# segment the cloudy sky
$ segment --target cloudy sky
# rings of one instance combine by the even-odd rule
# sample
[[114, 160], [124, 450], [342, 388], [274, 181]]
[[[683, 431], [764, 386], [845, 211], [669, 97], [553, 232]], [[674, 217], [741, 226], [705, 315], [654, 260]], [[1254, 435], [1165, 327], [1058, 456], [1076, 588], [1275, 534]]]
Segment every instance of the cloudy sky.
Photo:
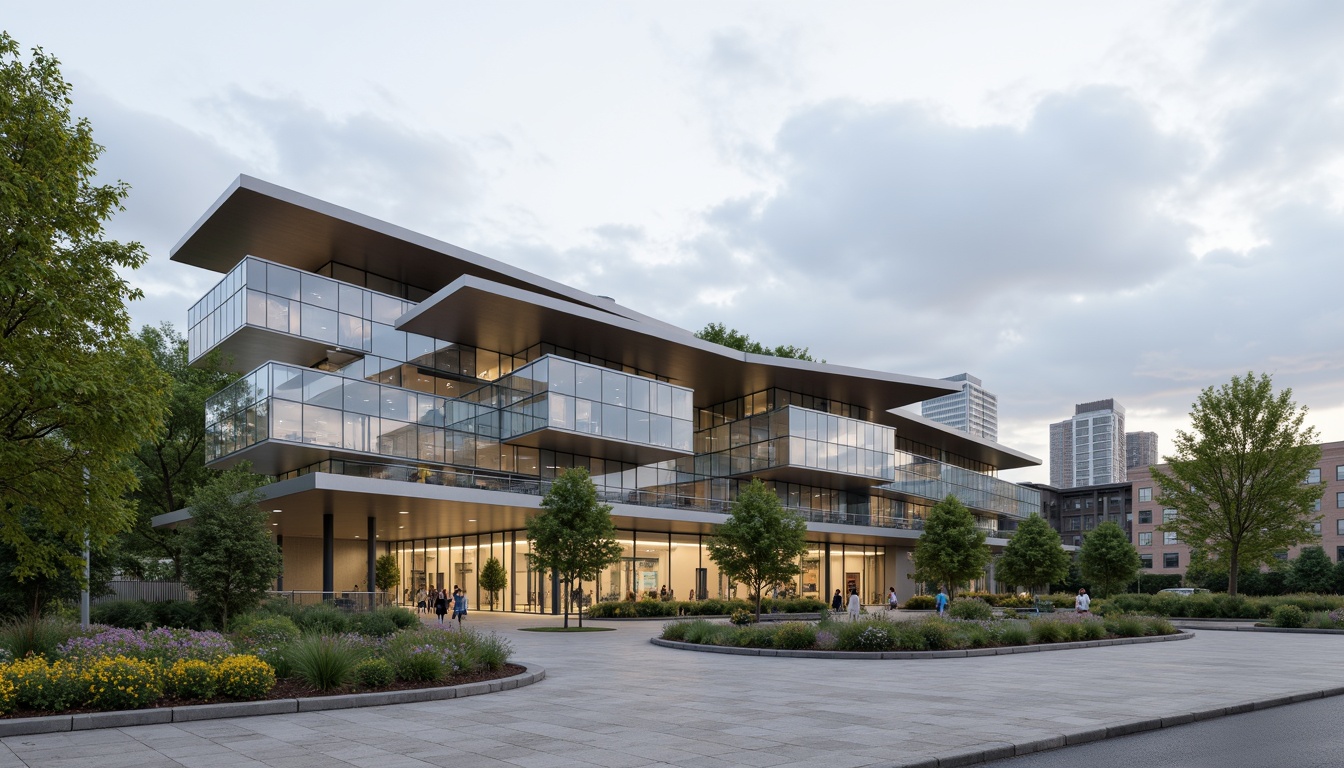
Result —
[[[1070, 416], [1075, 403], [1113, 396], [1127, 408], [1129, 429], [1158, 431], [1164, 453], [1199, 390], [1249, 370], [1269, 373], [1307, 407], [1323, 441], [1344, 439], [1344, 3], [1333, 0], [1252, 2], [642, 3], [273, 3], [14, 3], [0, 23], [24, 47], [41, 46], [58, 57], [105, 152], [99, 170], [134, 187], [110, 233], [146, 244], [153, 260], [131, 278], [148, 296], [131, 308], [137, 323], [184, 322], [186, 310], [218, 277], [167, 261], [168, 251], [237, 174], [246, 173], [376, 216], [599, 294], [692, 330], [720, 321], [766, 343], [802, 345], [831, 362], [938, 378], [969, 370], [1000, 397], [1000, 441], [1045, 459], [1048, 423]], [[1045, 466], [1006, 475], [1016, 480], [1045, 480]]]

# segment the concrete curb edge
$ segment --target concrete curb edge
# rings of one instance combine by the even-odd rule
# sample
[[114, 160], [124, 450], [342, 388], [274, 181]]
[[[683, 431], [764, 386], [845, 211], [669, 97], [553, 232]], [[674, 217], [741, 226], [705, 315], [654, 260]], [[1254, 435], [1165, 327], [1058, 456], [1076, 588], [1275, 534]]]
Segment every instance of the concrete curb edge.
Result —
[[377, 706], [459, 698], [516, 689], [545, 680], [546, 670], [538, 664], [521, 664], [525, 671], [512, 676], [496, 680], [435, 688], [351, 694], [332, 696], [222, 703], [148, 709], [44, 716], [12, 719], [0, 719], [0, 738], [38, 734], [239, 717]]
[[792, 651], [705, 645], [651, 638], [651, 644], [672, 649], [733, 655], [806, 658], [862, 660], [866, 659], [899, 660], [918, 660], [960, 658], [1056, 651], [1186, 640], [1193, 638], [1196, 634], [1188, 630], [1178, 630], [1177, 634], [1168, 635], [1057, 643], [1042, 645], [1009, 646], [978, 649], [927, 651], [854, 652], [802, 650]]

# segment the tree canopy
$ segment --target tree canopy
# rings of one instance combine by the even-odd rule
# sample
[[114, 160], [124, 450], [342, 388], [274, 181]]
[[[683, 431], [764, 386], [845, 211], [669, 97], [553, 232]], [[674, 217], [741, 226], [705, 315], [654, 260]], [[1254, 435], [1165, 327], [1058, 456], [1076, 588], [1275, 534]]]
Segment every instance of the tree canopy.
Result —
[[479, 578], [480, 585], [487, 593], [491, 609], [493, 609], [498, 598], [498, 593], [506, 588], [508, 584], [507, 572], [498, 558], [492, 556], [488, 558], [482, 568]]
[[1034, 590], [1051, 584], [1067, 577], [1071, 558], [1063, 549], [1059, 534], [1039, 515], [1033, 514], [1019, 524], [995, 565], [995, 576], [999, 581], [1016, 586], [1025, 586]]
[[715, 528], [714, 535], [706, 544], [709, 557], [729, 580], [746, 584], [755, 603], [756, 619], [760, 617], [762, 593], [765, 588], [791, 580], [801, 573], [800, 557], [807, 551], [805, 520], [797, 513], [783, 507], [776, 493], [758, 479], [753, 479], [750, 484], [740, 488], [738, 495], [731, 505], [728, 520]]
[[104, 240], [103, 223], [118, 210], [129, 189], [123, 183], [97, 185], [95, 162], [103, 150], [93, 139], [89, 121], [71, 117], [71, 86], [63, 80], [57, 60], [36, 49], [27, 63], [21, 58], [17, 41], [0, 32], [0, 372], [0, 541], [12, 548], [17, 559], [12, 574], [17, 580], [83, 571], [80, 553], [86, 534], [93, 550], [102, 549], [134, 520], [134, 505], [127, 497], [137, 478], [126, 457], [161, 425], [168, 382], [131, 332], [126, 302], [141, 296], [118, 272], [142, 265], [148, 256], [139, 244]]
[[1141, 562], [1137, 551], [1122, 528], [1117, 523], [1108, 521], [1100, 524], [1093, 530], [1085, 535], [1079, 557], [1079, 564], [1082, 577], [1102, 597], [1119, 592], [1134, 579], [1139, 570]]
[[396, 555], [388, 553], [378, 557], [375, 562], [375, 586], [379, 591], [387, 592], [398, 586], [400, 579], [400, 570]]
[[1228, 594], [1237, 594], [1239, 571], [1245, 566], [1257, 567], [1269, 563], [1276, 553], [1317, 539], [1310, 526], [1321, 518], [1312, 512], [1322, 493], [1322, 485], [1305, 483], [1321, 456], [1314, 427], [1304, 425], [1307, 410], [1294, 404], [1290, 388], [1275, 396], [1270, 376], [1247, 373], [1245, 377], [1233, 376], [1229, 384], [1204, 389], [1191, 410], [1192, 430], [1177, 430], [1174, 456], [1164, 457], [1168, 466], [1152, 468], [1152, 477], [1159, 490], [1158, 503], [1177, 510], [1176, 518], [1161, 525], [1158, 530], [1177, 533], [1178, 538], [1204, 551], [1229, 573]]
[[780, 345], [773, 347], [768, 347], [752, 339], [746, 334], [733, 329], [729, 329], [719, 323], [710, 323], [694, 335], [703, 340], [749, 353], [796, 359], [812, 362], [817, 361], [810, 356], [808, 348], [789, 345]]
[[949, 495], [930, 509], [914, 551], [915, 577], [921, 581], [937, 583], [946, 587], [950, 598], [955, 596], [956, 588], [983, 575], [991, 559], [991, 553], [985, 542], [986, 534], [977, 527], [973, 514], [955, 496]]
[[187, 586], [196, 592], [198, 603], [217, 620], [221, 629], [227, 629], [229, 618], [256, 606], [281, 573], [282, 561], [279, 547], [272, 537], [266, 512], [259, 507], [260, 487], [265, 481], [264, 476], [253, 474], [247, 462], [243, 462], [202, 485], [191, 498], [191, 520], [184, 535], [183, 558], [183, 577]]
[[611, 505], [599, 502], [596, 489], [586, 469], [580, 467], [564, 470], [555, 480], [541, 503], [542, 512], [527, 521], [527, 538], [531, 547], [526, 556], [532, 568], [543, 571], [553, 570], [564, 587], [564, 627], [568, 627], [570, 600], [573, 588], [579, 581], [594, 580], [602, 570], [620, 560], [622, 548], [616, 537], [616, 527], [610, 516]]
[[124, 553], [132, 556], [120, 558], [122, 567], [142, 577], [159, 575], [146, 562], [163, 559], [171, 562], [171, 572], [160, 575], [181, 579], [181, 531], [173, 528], [155, 528], [150, 524], [153, 517], [180, 509], [199, 487], [219, 473], [206, 467], [205, 455], [206, 433], [204, 416], [206, 399], [232, 382], [236, 375], [220, 370], [218, 352], [213, 353], [195, 366], [188, 365], [188, 341], [167, 322], [157, 326], [144, 326], [138, 337], [149, 352], [155, 365], [168, 376], [171, 383], [167, 412], [163, 427], [138, 447], [134, 454], [134, 468], [140, 484], [132, 496], [137, 508], [137, 523], [124, 535]]
[[1291, 561], [1287, 575], [1287, 586], [1291, 592], [1327, 594], [1335, 591], [1335, 565], [1321, 546], [1309, 546], [1302, 549], [1298, 557]]

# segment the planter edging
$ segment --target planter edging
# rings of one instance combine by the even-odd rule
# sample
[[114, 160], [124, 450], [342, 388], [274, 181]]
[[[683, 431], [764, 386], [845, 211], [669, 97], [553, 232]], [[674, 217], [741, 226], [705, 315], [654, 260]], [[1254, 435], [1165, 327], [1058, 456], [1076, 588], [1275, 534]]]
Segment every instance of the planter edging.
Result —
[[1007, 646], [978, 649], [923, 651], [852, 652], [840, 651], [808, 650], [785, 651], [774, 649], [745, 648], [705, 645], [651, 638], [650, 643], [659, 646], [679, 650], [720, 653], [732, 655], [786, 657], [792, 658], [914, 660], [960, 658], [1067, 650], [1185, 640], [1195, 637], [1195, 633], [1187, 630], [1178, 630], [1175, 634], [1169, 635], [1068, 642], [1039, 645]]

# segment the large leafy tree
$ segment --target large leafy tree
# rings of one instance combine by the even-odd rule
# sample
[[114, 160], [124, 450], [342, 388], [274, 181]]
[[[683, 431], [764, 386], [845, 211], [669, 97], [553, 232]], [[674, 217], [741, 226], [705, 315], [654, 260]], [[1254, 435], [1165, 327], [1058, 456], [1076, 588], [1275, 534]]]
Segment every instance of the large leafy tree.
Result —
[[789, 581], [801, 573], [800, 557], [807, 551], [806, 522], [799, 514], [783, 507], [777, 495], [757, 478], [741, 489], [730, 507], [730, 515], [725, 523], [716, 527], [713, 537], [706, 544], [709, 557], [729, 579], [746, 585], [755, 603], [756, 620], [760, 618], [762, 594], [767, 587]]
[[95, 162], [103, 149], [93, 139], [88, 121], [71, 117], [70, 85], [62, 79], [58, 61], [37, 49], [25, 63], [15, 40], [0, 32], [0, 537], [16, 556], [12, 577], [19, 580], [81, 572], [84, 538], [98, 551], [134, 521], [134, 504], [127, 498], [137, 479], [125, 457], [159, 428], [168, 384], [131, 331], [125, 303], [141, 296], [117, 271], [139, 267], [148, 256], [138, 243], [120, 243], [103, 238], [103, 223], [118, 210], [129, 189], [123, 184], [95, 185]]
[[169, 324], [142, 327], [139, 337], [158, 368], [170, 377], [171, 384], [169, 405], [162, 428], [140, 445], [134, 454], [134, 467], [140, 484], [133, 495], [137, 510], [136, 525], [124, 535], [123, 551], [134, 556], [122, 559], [122, 567], [143, 577], [156, 575], [145, 561], [167, 560], [171, 565], [171, 578], [181, 579], [182, 532], [175, 528], [153, 528], [152, 517], [181, 509], [197, 489], [217, 475], [218, 471], [206, 468], [205, 451], [207, 437], [204, 416], [206, 399], [232, 382], [236, 375], [220, 370], [218, 353], [213, 353], [195, 366], [188, 364], [188, 342]]
[[267, 513], [260, 508], [260, 485], [265, 482], [264, 476], [252, 473], [248, 462], [243, 462], [202, 485], [190, 499], [191, 519], [184, 534], [182, 558], [184, 582], [197, 594], [197, 602], [217, 620], [221, 629], [227, 629], [229, 619], [256, 606], [281, 573], [282, 563], [280, 550], [271, 535]]
[[498, 597], [498, 593], [507, 587], [508, 581], [507, 573], [501, 561], [495, 557], [489, 557], [483, 566], [479, 578], [479, 582], [482, 589], [486, 590], [488, 596], [490, 608], [493, 610]]
[[1141, 564], [1137, 551], [1122, 528], [1117, 523], [1108, 521], [1100, 524], [1092, 531], [1085, 535], [1079, 556], [1079, 563], [1082, 576], [1102, 598], [1118, 592], [1135, 579]]
[[710, 323], [694, 335], [703, 340], [749, 353], [796, 359], [815, 362], [814, 358], [810, 356], [808, 348], [789, 345], [778, 345], [774, 347], [768, 347], [752, 339], [746, 334], [717, 323]]
[[1039, 515], [1033, 514], [1019, 524], [995, 565], [995, 575], [998, 580], [1016, 586], [1027, 586], [1033, 590], [1067, 578], [1071, 558], [1064, 550], [1058, 533]]
[[[83, 586], [82, 569], [77, 573], [62, 569], [51, 572], [39, 572], [21, 580], [15, 577], [18, 560], [17, 553], [11, 545], [0, 542], [0, 621], [24, 615], [29, 622], [29, 629], [47, 611], [60, 602], [70, 603], [78, 600]], [[20, 513], [20, 523], [29, 537], [48, 546], [66, 549], [69, 557], [82, 557], [81, 548], [45, 531], [40, 523], [40, 518], [29, 509]], [[93, 597], [112, 593], [106, 584], [113, 576], [112, 560], [101, 552], [93, 551], [91, 558], [89, 591]]]
[[[620, 560], [622, 548], [616, 537], [616, 527], [610, 516], [611, 505], [599, 502], [596, 488], [585, 468], [572, 468], [564, 471], [557, 477], [541, 503], [542, 512], [528, 520], [526, 528], [531, 551], [526, 555], [532, 568], [543, 571], [554, 571], [564, 588], [564, 627], [568, 628], [570, 596], [576, 583], [595, 579], [602, 570]], [[582, 611], [578, 622], [582, 626]]]
[[1247, 373], [1245, 377], [1234, 376], [1228, 384], [1203, 389], [1191, 412], [1192, 431], [1177, 430], [1174, 456], [1165, 457], [1167, 468], [1154, 467], [1151, 474], [1160, 491], [1157, 502], [1179, 511], [1175, 520], [1164, 523], [1158, 530], [1177, 533], [1178, 538], [1201, 549], [1228, 571], [1228, 594], [1238, 594], [1238, 574], [1243, 567], [1268, 564], [1275, 553], [1317, 539], [1310, 526], [1320, 518], [1311, 514], [1322, 493], [1322, 485], [1304, 482], [1321, 457], [1314, 428], [1304, 425], [1306, 410], [1295, 405], [1290, 388], [1275, 395], [1270, 376]]
[[915, 576], [918, 581], [933, 582], [946, 586], [950, 597], [954, 597], [957, 588], [983, 574], [991, 559], [991, 553], [985, 542], [986, 534], [977, 527], [973, 514], [955, 496], [949, 495], [931, 508], [925, 520], [923, 532], [916, 544], [914, 554]]

